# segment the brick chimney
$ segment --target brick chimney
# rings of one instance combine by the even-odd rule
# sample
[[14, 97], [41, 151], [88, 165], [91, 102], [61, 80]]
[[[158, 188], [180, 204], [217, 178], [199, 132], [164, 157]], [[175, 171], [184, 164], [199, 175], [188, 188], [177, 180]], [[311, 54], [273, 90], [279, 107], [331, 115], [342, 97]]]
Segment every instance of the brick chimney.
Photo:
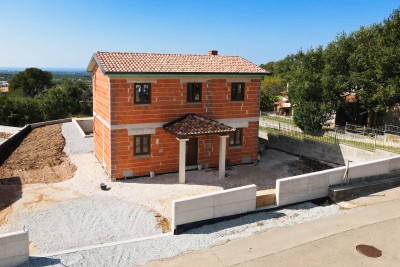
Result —
[[218, 50], [209, 50], [208, 53], [208, 55], [218, 55]]

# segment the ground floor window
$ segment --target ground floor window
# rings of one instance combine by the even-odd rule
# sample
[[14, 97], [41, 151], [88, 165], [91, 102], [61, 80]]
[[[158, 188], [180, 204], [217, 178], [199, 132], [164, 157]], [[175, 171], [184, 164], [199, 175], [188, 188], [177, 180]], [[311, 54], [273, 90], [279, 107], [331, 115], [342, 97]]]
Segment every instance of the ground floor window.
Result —
[[139, 135], [134, 137], [134, 149], [135, 147], [134, 155], [146, 155], [150, 154], [150, 135]]
[[229, 146], [241, 146], [242, 144], [242, 129], [238, 128], [234, 133], [230, 133], [229, 136]]

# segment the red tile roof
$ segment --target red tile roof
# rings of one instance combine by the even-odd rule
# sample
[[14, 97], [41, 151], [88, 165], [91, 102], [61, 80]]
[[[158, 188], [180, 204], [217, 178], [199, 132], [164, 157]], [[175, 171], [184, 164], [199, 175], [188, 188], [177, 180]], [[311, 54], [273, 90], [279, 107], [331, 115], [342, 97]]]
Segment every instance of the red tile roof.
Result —
[[188, 114], [168, 123], [163, 126], [167, 131], [180, 138], [192, 136], [206, 135], [215, 134], [222, 134], [231, 133], [236, 131], [236, 129], [228, 126], [224, 124], [205, 117], [200, 116], [195, 114]]
[[238, 56], [203, 55], [168, 54], [146, 53], [105, 52], [96, 52], [93, 57], [87, 69], [90, 73], [94, 70], [95, 62], [105, 74], [114, 73], [219, 73], [242, 74], [258, 74], [265, 75], [269, 72], [246, 60]]

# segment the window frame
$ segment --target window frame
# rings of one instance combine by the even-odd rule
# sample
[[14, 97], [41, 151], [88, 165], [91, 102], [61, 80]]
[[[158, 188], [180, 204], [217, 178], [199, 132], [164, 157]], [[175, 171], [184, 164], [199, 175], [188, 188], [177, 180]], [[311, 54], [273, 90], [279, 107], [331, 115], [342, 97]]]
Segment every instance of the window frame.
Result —
[[[231, 87], [231, 101], [235, 102], [236, 101], [244, 101], [244, 100], [245, 82], [232, 82]], [[241, 97], [239, 100], [237, 96], [238, 94], [238, 85], [240, 85], [242, 86], [242, 90]], [[236, 91], [235, 93], [236, 97], [234, 97], [234, 87], [236, 87], [235, 90]]]
[[[187, 83], [187, 103], [201, 103], [202, 101], [202, 83]], [[199, 100], [191, 100], [189, 98], [189, 87], [190, 85], [195, 86], [195, 85], [199, 86], [199, 91], [200, 89], [199, 94]], [[192, 92], [194, 91], [192, 88]], [[198, 87], [194, 88], [197, 89]], [[194, 99], [194, 97], [192, 98]], [[195, 93], [194, 94], [195, 96]]]
[[[229, 133], [229, 146], [231, 147], [242, 146], [243, 133], [243, 129], [241, 128], [237, 128], [235, 132], [231, 133]], [[237, 142], [237, 135], [239, 135], [241, 141]], [[233, 140], [233, 144], [232, 145], [231, 140]]]
[[[151, 135], [147, 134], [149, 135], [135, 135], [134, 138], [134, 156], [150, 155], [151, 147]], [[143, 152], [144, 150], [144, 144], [143, 140], [146, 136], [148, 138], [147, 151], [148, 152]], [[137, 145], [136, 144], [136, 138], [139, 137], [140, 139], [140, 150], [139, 153], [136, 149]]]
[[[134, 104], [141, 105], [151, 104], [151, 83], [134, 83]], [[149, 98], [148, 102], [139, 101], [141, 102], [139, 102], [136, 96], [137, 96], [137, 91], [136, 93], [137, 87], [136, 89], [137, 85], [140, 85], [142, 89], [146, 85], [148, 85], [149, 89]], [[139, 98], [143, 99], [143, 96]], [[143, 94], [143, 91], [140, 93]]]

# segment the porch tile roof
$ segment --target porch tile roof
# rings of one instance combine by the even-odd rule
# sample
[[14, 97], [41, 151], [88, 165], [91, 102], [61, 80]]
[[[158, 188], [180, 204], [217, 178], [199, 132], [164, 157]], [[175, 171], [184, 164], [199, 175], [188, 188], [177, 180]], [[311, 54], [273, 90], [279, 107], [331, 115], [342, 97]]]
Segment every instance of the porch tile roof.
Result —
[[236, 129], [211, 119], [194, 114], [188, 114], [179, 118], [164, 125], [163, 126], [167, 131], [176, 136], [180, 138], [203, 135], [220, 134], [224, 134], [231, 133], [236, 131]]
[[253, 74], [268, 75], [269, 72], [241, 57], [237, 56], [205, 55], [177, 54], [142, 53], [114, 52], [96, 52], [93, 56], [88, 68], [89, 72], [93, 71], [95, 61], [104, 74], [133, 73], [206, 73], [241, 74]]

